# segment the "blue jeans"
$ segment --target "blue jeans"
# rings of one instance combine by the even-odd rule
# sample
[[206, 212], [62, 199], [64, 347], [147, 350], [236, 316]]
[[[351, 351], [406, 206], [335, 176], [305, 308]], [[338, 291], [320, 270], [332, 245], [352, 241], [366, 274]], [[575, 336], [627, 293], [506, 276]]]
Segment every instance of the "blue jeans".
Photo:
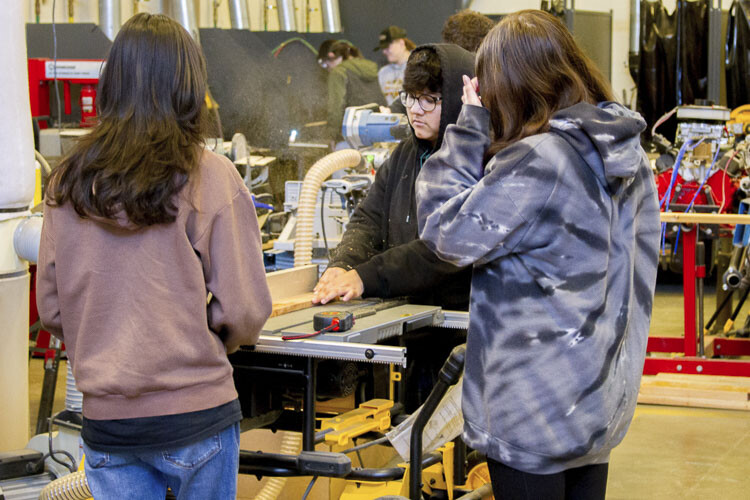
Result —
[[187, 446], [156, 451], [138, 452], [102, 452], [91, 449], [84, 444], [86, 477], [95, 500], [131, 499], [136, 500], [164, 500], [168, 486], [179, 500], [216, 500], [235, 499], [236, 495], [239, 464], [239, 422], [206, 439]]

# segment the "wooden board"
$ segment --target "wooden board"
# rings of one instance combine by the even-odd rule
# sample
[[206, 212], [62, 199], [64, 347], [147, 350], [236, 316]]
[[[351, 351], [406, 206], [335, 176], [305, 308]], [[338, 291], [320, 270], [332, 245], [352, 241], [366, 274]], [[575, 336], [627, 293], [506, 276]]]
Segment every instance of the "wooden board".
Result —
[[750, 378], [721, 376], [670, 374], [661, 373], [652, 377], [643, 377], [638, 398], [638, 403], [711, 408], [750, 410]]
[[750, 215], [746, 214], [724, 214], [702, 213], [664, 212], [659, 215], [662, 222], [689, 223], [714, 224], [750, 224]]
[[313, 306], [312, 300], [313, 292], [303, 294], [289, 297], [278, 302], [273, 303], [272, 311], [270, 317], [275, 317], [279, 315], [307, 308]]
[[267, 283], [274, 303], [280, 303], [294, 297], [311, 292], [318, 279], [318, 266], [313, 264], [274, 272], [266, 274]]

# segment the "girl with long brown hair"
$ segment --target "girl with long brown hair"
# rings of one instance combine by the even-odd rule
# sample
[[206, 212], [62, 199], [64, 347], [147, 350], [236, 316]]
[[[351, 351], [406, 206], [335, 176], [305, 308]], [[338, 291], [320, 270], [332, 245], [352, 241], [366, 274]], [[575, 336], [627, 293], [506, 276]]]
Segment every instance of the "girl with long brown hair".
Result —
[[265, 279], [257, 219], [251, 196], [231, 161], [205, 149], [203, 142], [207, 70], [199, 47], [181, 26], [166, 16], [141, 13], [126, 21], [113, 43], [101, 75], [98, 96], [99, 121], [52, 173], [48, 184], [38, 265], [37, 302], [44, 328], [64, 340], [77, 386], [83, 394], [83, 436], [86, 477], [96, 500], [122, 498], [163, 499], [168, 486], [180, 499], [235, 499], [238, 467], [240, 407], [227, 354], [243, 344], [253, 344], [270, 312], [270, 297]]
[[623, 439], [634, 412], [645, 354], [658, 259], [659, 213], [655, 187], [648, 162], [639, 142], [646, 124], [639, 115], [614, 102], [608, 84], [559, 20], [541, 11], [527, 10], [508, 15], [485, 37], [476, 57], [476, 80], [464, 76], [463, 107], [457, 124], [448, 128], [441, 149], [426, 162], [417, 181], [418, 213], [421, 239], [442, 259], [457, 265], [473, 265], [469, 329], [463, 393], [466, 443], [487, 455], [495, 495], [500, 498], [549, 498], [604, 499], [610, 450]]

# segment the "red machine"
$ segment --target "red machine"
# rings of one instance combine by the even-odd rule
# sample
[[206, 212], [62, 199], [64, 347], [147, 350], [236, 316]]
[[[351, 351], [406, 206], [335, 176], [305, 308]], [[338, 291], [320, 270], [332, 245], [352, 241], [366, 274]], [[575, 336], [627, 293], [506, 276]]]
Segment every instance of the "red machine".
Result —
[[[733, 209], [732, 201], [738, 186], [739, 180], [734, 180], [721, 169], [709, 176], [703, 187], [702, 192], [697, 195], [693, 201], [694, 196], [699, 187], [699, 182], [694, 180], [688, 181], [678, 174], [676, 178], [675, 187], [670, 203], [687, 205], [692, 201], [696, 206], [713, 205], [720, 207], [720, 213], [726, 213]], [[660, 201], [666, 193], [673, 173], [673, 169], [669, 169], [655, 176]]]
[[[71, 84], [82, 85], [79, 101], [81, 112], [80, 127], [90, 127], [96, 124], [96, 86], [98, 85], [100, 72], [104, 64], [104, 60], [85, 60], [57, 59], [57, 79], [63, 83], [64, 115], [70, 115], [72, 111]], [[50, 117], [50, 83], [55, 80], [55, 60], [44, 58], [29, 58], [28, 63], [29, 86], [32, 117], [42, 119]], [[46, 128], [46, 124], [40, 121], [40, 128]]]

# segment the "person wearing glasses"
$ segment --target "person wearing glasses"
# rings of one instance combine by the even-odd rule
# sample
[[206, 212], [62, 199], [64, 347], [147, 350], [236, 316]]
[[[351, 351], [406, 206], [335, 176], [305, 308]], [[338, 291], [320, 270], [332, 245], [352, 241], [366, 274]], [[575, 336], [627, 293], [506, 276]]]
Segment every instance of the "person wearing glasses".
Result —
[[318, 63], [329, 72], [328, 81], [328, 96], [327, 119], [330, 138], [336, 142], [343, 141], [341, 131], [346, 107], [363, 105], [373, 103], [384, 106], [386, 102], [379, 85], [377, 64], [364, 58], [357, 47], [346, 41], [326, 40], [320, 45]]
[[[408, 296], [412, 303], [436, 305], [449, 310], [466, 310], [468, 306], [471, 271], [440, 261], [418, 238], [414, 187], [416, 178], [425, 161], [440, 148], [446, 128], [457, 120], [461, 105], [462, 74], [473, 74], [474, 55], [452, 43], [418, 46], [410, 56], [405, 70], [404, 85], [400, 98], [406, 109], [413, 134], [401, 143], [377, 173], [373, 186], [354, 212], [339, 245], [332, 251], [329, 266], [314, 289], [314, 302], [324, 304], [337, 298], [347, 301], [361, 296], [382, 298]], [[407, 347], [410, 369], [415, 369], [414, 356], [424, 355], [439, 369], [453, 346], [460, 341], [444, 330], [419, 333], [429, 337], [430, 349]], [[429, 381], [407, 392], [407, 411], [411, 411], [431, 388]], [[438, 373], [429, 366], [424, 371]], [[445, 342], [444, 352], [437, 346]]]

